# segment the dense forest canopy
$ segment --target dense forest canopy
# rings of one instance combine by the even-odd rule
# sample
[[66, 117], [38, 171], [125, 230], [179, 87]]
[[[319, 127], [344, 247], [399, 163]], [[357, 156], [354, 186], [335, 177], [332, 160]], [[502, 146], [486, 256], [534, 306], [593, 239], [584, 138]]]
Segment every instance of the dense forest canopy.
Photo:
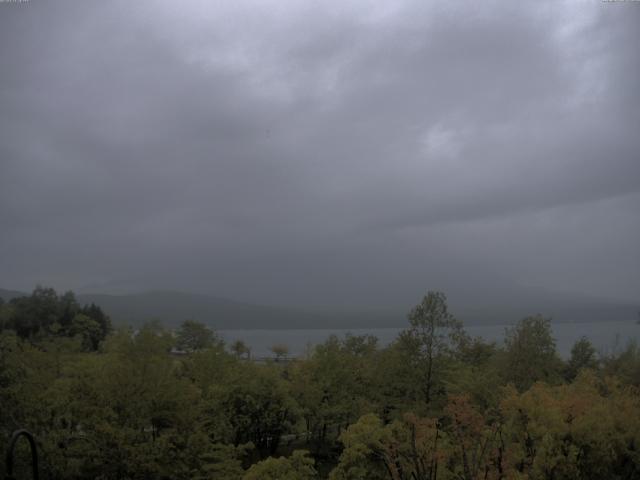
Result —
[[54, 289], [37, 286], [30, 296], [17, 296], [9, 300], [7, 304], [3, 305], [4, 301], [0, 298], [0, 329], [11, 329], [22, 339], [30, 339], [54, 337], [76, 337], [80, 339], [84, 350], [97, 350], [99, 343], [104, 340], [111, 329], [111, 322], [109, 318], [100, 307], [94, 304], [80, 306], [74, 293], [70, 291], [59, 296]]
[[449, 311], [444, 293], [430, 292], [409, 312], [407, 328], [388, 347], [381, 347], [374, 336], [333, 336], [301, 358], [290, 358], [285, 345], [273, 345], [273, 360], [253, 362], [249, 347], [240, 341], [228, 346], [209, 327], [189, 319], [174, 332], [153, 321], [139, 329], [111, 328], [110, 320], [98, 305], [80, 306], [71, 292], [59, 295], [52, 289], [37, 287], [32, 295], [0, 303], [0, 447], [4, 449], [10, 433], [18, 428], [28, 428], [37, 438], [44, 479], [252, 479], [410, 480], [463, 479], [634, 479], [640, 477], [640, 349], [634, 343], [611, 355], [600, 356], [586, 338], [577, 342], [566, 362], [557, 355], [548, 319], [538, 316], [527, 317], [508, 330], [501, 346], [468, 336], [462, 324]]

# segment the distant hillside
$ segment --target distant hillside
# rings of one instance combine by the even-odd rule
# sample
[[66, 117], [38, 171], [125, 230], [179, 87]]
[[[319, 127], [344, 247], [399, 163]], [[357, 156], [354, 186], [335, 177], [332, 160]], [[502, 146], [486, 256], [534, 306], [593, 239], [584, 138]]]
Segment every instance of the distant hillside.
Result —
[[[207, 324], [216, 329], [296, 329], [319, 328], [365, 328], [401, 325], [405, 315], [385, 312], [343, 311], [313, 311], [301, 309], [250, 304], [217, 297], [172, 291], [153, 291], [136, 294], [117, 295], [103, 294], [76, 294], [79, 303], [83, 305], [93, 303], [100, 306], [111, 318], [116, 325], [140, 325], [149, 320], [158, 320], [168, 326], [176, 326], [186, 319], [193, 319]], [[7, 301], [11, 298], [30, 295], [24, 292], [0, 289], [0, 297]]]
[[86, 294], [77, 295], [80, 303], [95, 303], [100, 306], [111, 316], [115, 323], [119, 323], [136, 325], [151, 319], [157, 319], [169, 326], [177, 325], [185, 319], [193, 319], [207, 324], [217, 329], [275, 329], [318, 328], [359, 328], [399, 325], [398, 318], [380, 313], [368, 314], [360, 312], [351, 313], [345, 312], [321, 312], [282, 307], [274, 307], [244, 303], [217, 297], [170, 291], [156, 291], [147, 293], [124, 295]]
[[23, 292], [10, 290], [2, 289], [0, 289], [0, 296], [4, 301], [8, 301], [14, 298], [23, 296], [27, 296], [28, 294]]
[[470, 325], [512, 324], [525, 317], [531, 315], [540, 314], [546, 317], [550, 317], [554, 323], [608, 322], [619, 321], [635, 322], [638, 318], [639, 307], [634, 305], [610, 303], [584, 302], [586, 303], [539, 303], [535, 305], [486, 307], [478, 308], [469, 307], [453, 310], [456, 314], [465, 324]]
[[[407, 325], [406, 315], [411, 306], [404, 309], [379, 309], [375, 310], [355, 309], [306, 309], [268, 306], [245, 303], [211, 296], [169, 291], [154, 291], [145, 293], [122, 295], [94, 294], [82, 294], [76, 295], [80, 304], [96, 303], [111, 317], [115, 324], [139, 325], [149, 320], [156, 319], [168, 326], [175, 326], [187, 319], [193, 319], [207, 324], [216, 329], [306, 329], [310, 328], [331, 329], [402, 327]], [[537, 291], [535, 295], [508, 295], [503, 302], [494, 301], [480, 306], [459, 306], [452, 302], [451, 311], [468, 325], [511, 324], [528, 315], [538, 313], [550, 317], [556, 322], [637, 321], [640, 306], [584, 297], [542, 294]], [[6, 300], [27, 294], [21, 292], [0, 289], [0, 297]]]

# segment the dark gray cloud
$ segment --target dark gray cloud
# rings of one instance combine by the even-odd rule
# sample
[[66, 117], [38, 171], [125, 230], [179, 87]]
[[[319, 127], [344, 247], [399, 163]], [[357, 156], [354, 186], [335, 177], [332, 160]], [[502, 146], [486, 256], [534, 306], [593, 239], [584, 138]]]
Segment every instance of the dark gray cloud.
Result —
[[640, 55], [640, 4], [600, 1], [470, 2], [217, 2], [191, 1], [31, 2], [0, 5], [0, 286], [28, 289], [37, 282], [82, 290], [177, 288], [275, 304], [408, 305], [428, 288], [440, 288], [469, 301], [527, 288], [636, 300], [640, 287], [640, 96]]

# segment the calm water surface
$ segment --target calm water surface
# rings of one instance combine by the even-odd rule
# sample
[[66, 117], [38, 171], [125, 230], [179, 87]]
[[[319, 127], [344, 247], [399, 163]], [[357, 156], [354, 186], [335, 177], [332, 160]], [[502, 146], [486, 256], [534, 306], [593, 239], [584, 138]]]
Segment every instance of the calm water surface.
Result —
[[[347, 332], [356, 335], [373, 335], [377, 337], [381, 345], [386, 345], [393, 341], [402, 329], [398, 328], [379, 328], [377, 329], [304, 329], [280, 330], [224, 330], [218, 331], [227, 343], [240, 339], [250, 346], [254, 357], [264, 357], [272, 355], [270, 347], [276, 344], [283, 344], [288, 346], [291, 356], [304, 356], [314, 345], [324, 342], [332, 333], [342, 338]], [[587, 322], [583, 323], [557, 323], [552, 326], [558, 352], [564, 357], [568, 357], [571, 348], [575, 342], [584, 335], [589, 339], [600, 353], [605, 354], [615, 353], [621, 350], [632, 340], [640, 342], [640, 325], [633, 322]], [[487, 326], [471, 326], [465, 328], [471, 336], [479, 336], [488, 341], [503, 342], [505, 329], [511, 325], [491, 325]]]

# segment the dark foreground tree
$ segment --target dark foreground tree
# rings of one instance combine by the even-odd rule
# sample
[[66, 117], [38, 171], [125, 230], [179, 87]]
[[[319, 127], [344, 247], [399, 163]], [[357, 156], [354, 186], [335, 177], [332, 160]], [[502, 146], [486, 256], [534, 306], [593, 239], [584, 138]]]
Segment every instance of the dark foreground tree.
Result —
[[410, 352], [412, 366], [419, 375], [419, 382], [422, 390], [425, 403], [429, 404], [432, 399], [436, 383], [441, 380], [440, 375], [447, 365], [449, 358], [453, 356], [465, 342], [467, 338], [462, 325], [449, 311], [444, 293], [431, 291], [424, 296], [421, 302], [412, 309], [408, 316], [410, 327], [400, 335], [399, 342], [406, 351]]

